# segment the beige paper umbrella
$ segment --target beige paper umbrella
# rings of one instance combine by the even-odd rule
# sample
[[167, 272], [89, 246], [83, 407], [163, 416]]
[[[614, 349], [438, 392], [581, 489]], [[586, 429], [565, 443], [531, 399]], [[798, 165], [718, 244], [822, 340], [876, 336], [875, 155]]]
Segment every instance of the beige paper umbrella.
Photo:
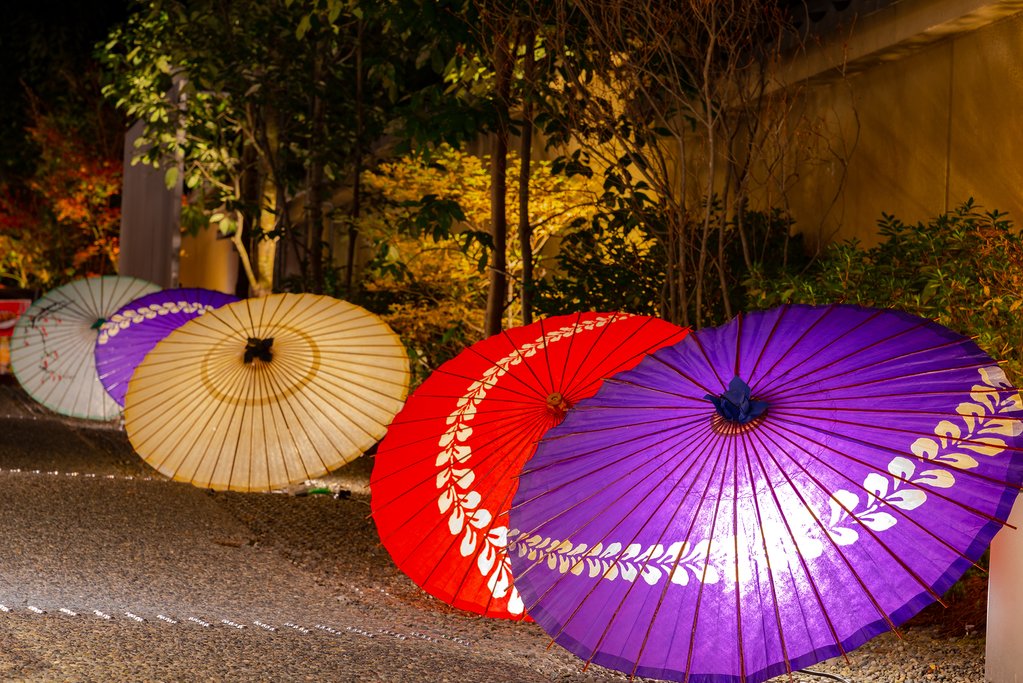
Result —
[[330, 297], [305, 294], [278, 294], [228, 304], [184, 324], [161, 341], [144, 359], [129, 382], [125, 403], [125, 427], [135, 451], [157, 470], [173, 479], [216, 490], [267, 491], [322, 475], [358, 457], [380, 439], [406, 396], [409, 376], [407, 354], [399, 339], [382, 320], [360, 307]]

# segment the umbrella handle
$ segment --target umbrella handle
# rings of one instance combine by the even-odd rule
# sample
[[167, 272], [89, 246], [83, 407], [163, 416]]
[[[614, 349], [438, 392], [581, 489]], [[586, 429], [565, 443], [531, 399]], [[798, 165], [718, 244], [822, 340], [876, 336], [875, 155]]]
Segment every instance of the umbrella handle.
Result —
[[801, 669], [796, 671], [796, 673], [806, 674], [838, 681], [845, 683], [851, 683], [851, 681], [841, 676], [834, 674], [807, 669]]

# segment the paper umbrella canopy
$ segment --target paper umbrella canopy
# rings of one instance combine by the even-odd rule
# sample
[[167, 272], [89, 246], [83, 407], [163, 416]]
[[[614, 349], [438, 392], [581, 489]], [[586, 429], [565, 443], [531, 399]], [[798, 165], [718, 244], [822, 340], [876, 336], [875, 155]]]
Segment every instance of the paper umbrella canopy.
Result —
[[122, 407], [128, 383], [136, 368], [155, 345], [183, 323], [218, 307], [237, 300], [235, 296], [208, 289], [196, 288], [183, 288], [157, 291], [129, 302], [111, 315], [99, 329], [94, 351], [97, 372], [106, 392]]
[[125, 429], [134, 448], [152, 467], [172, 478], [206, 488], [244, 491], [271, 490], [319, 476], [356, 458], [382, 437], [389, 422], [400, 408], [407, 391], [409, 375], [407, 354], [399, 339], [381, 319], [358, 306], [329, 297], [306, 294], [278, 294], [230, 303], [187, 322], [159, 342], [140, 364], [129, 383], [125, 401]]
[[371, 481], [373, 516], [383, 543], [399, 567], [429, 593], [456, 607], [495, 617], [523, 618], [522, 604], [513, 585], [505, 549], [508, 507], [515, 489], [517, 472], [544, 433], [563, 419], [566, 410], [596, 391], [606, 376], [634, 365], [648, 352], [681, 339], [688, 331], [654, 318], [612, 313], [583, 313], [550, 318], [524, 327], [514, 328], [474, 344], [434, 372], [409, 399], [377, 451]]
[[155, 284], [129, 277], [104, 276], [77, 280], [48, 292], [31, 306], [18, 321], [11, 340], [11, 364], [18, 381], [32, 398], [57, 413], [85, 419], [108, 420], [118, 417], [122, 408], [105, 391], [97, 373], [94, 356], [94, 349], [101, 325], [123, 305], [138, 297], [159, 290]]
[[981, 554], [1008, 515], [1023, 476], [1020, 396], [996, 364], [971, 341], [930, 321], [898, 312], [837, 305], [825, 307], [793, 306], [745, 315], [720, 328], [700, 330], [608, 381], [594, 397], [581, 401], [562, 424], [550, 431], [524, 469], [510, 515], [509, 550], [516, 583], [529, 613], [557, 642], [587, 661], [641, 676], [688, 681], [760, 681], [842, 653], [903, 622], [946, 590]]

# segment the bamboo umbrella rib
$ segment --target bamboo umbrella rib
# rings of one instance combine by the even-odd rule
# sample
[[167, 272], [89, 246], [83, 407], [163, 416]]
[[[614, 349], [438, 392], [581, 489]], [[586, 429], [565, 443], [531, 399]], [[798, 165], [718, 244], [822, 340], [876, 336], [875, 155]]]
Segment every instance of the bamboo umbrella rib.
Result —
[[[539, 423], [547, 424], [549, 421], [544, 414], [535, 418], [530, 417], [530, 411], [522, 410], [516, 412], [520, 419], [511, 423], [506, 418], [473, 424], [473, 430], [482, 428], [490, 436], [489, 443], [490, 447], [506, 435], [519, 433], [526, 435], [533, 433], [527, 427], [531, 426], [534, 419]], [[391, 471], [374, 477], [378, 483], [394, 476], [408, 476], [408, 471], [422, 464], [435, 461], [438, 455], [435, 448], [417, 448], [416, 452], [423, 452], [419, 458], [409, 458], [399, 467]], [[396, 452], [405, 448], [414, 448], [429, 442], [437, 446], [438, 437], [432, 433], [419, 439], [391, 447]], [[375, 505], [376, 509], [370, 516], [376, 516], [389, 508], [391, 504], [402, 499], [400, 495], [386, 500], [379, 499]], [[412, 491], [436, 478], [437, 472], [431, 469], [421, 480], [410, 482], [406, 489]], [[533, 445], [535, 436], [524, 440], [516, 439], [515, 447], [525, 444]], [[487, 454], [480, 461], [481, 463], [498, 452], [494, 448], [487, 448]], [[479, 454], [479, 448], [473, 452]]]
[[[792, 357], [797, 346], [823, 321], [834, 312], [839, 309], [840, 304], [832, 304], [822, 309], [821, 314], [800, 333], [791, 343], [785, 351], [779, 352], [774, 362], [768, 369], [763, 372], [763, 377], [770, 377], [774, 376], [774, 372], [778, 365], [783, 359]], [[780, 314], [784, 314], [791, 310], [791, 305], [786, 305]], [[767, 347], [765, 342], [760, 351], [761, 355], [765, 352]], [[788, 371], [778, 374], [784, 376]], [[753, 381], [751, 376], [750, 381]]]
[[[710, 458], [699, 457], [710, 449], [705, 441], [701, 446], [701, 450], [690, 457], [673, 457], [682, 454], [682, 449], [676, 448], [672, 456], [675, 465], [661, 482], [650, 487], [632, 509], [623, 512], [620, 518], [596, 543], [603, 544], [637, 507], [656, 491], [658, 485], [664, 483], [669, 476], [677, 473], [684, 465], [688, 466], [678, 479], [690, 481], [689, 487], [679, 500], [679, 510], [699, 480]], [[598, 509], [589, 519], [570, 533], [569, 538], [577, 535], [600, 517], [612, 510], [618, 510], [625, 507], [618, 504], [631, 492], [623, 489], [615, 498], [602, 508]], [[552, 642], [559, 636], [579, 612], [585, 602], [598, 587], [599, 582], [594, 582], [587, 592], [578, 602], [575, 608], [559, 626], [559, 630], [552, 635]], [[556, 577], [546, 590], [535, 598], [527, 610], [532, 609], [557, 588], [558, 584], [572, 574], [572, 570], [585, 560], [580, 557], [569, 571]], [[706, 486], [682, 542], [687, 544], [692, 533], [699, 510], [706, 498], [706, 493], [713, 477], [708, 475]], [[563, 511], [536, 526], [529, 533], [536, 533], [543, 527], [585, 501], [579, 501], [570, 508]], [[628, 475], [623, 475], [613, 481], [607, 482], [600, 491], [596, 491], [585, 499], [588, 500], [619, 483], [621, 478]], [[612, 564], [616, 564], [627, 549], [629, 544], [634, 543], [638, 532], [628, 544], [622, 543], [622, 549], [615, 556]], [[517, 575], [521, 577], [542, 563], [539, 558]], [[641, 483], [656, 473], [659, 468], [655, 467], [640, 479]], [[654, 463], [653, 457], [635, 468], [638, 472], [642, 466]], [[690, 477], [686, 476], [699, 464], [696, 476]], [[719, 456], [710, 470], [712, 475], [720, 460]], [[560, 487], [555, 487], [539, 495], [546, 495]], [[616, 610], [608, 624], [608, 629], [617, 614]], [[660, 454], [667, 455], [670, 448]], [[584, 476], [588, 476], [594, 472], [587, 472]], [[585, 661], [590, 662], [593, 655]]]
[[[944, 605], [941, 598], [925, 580], [902, 559], [900, 554], [891, 549], [887, 543], [869, 526], [863, 525], [863, 529], [903, 570], [937, 601]], [[802, 463], [791, 454], [788, 449], [780, 448], [780, 444], [774, 442], [791, 462], [812, 481], [819, 491], [830, 497], [833, 491], [832, 487], [827, 486]], [[811, 453], [786, 437], [783, 430], [778, 434], [809, 456], [814, 457]], [[831, 497], [848, 515], [852, 516], [852, 512], [839, 500]], [[860, 492], [871, 493], [862, 483], [854, 483], [855, 488]], [[886, 509], [895, 508], [886, 502]], [[774, 451], [770, 455], [774, 459]]]
[[[827, 468], [856, 488], [867, 493], [866, 488], [859, 482], [854, 479], [843, 469], [837, 466], [827, 459], [817, 456], [803, 446], [799, 445], [791, 436], [786, 435], [784, 431], [765, 424], [765, 429], [772, 430], [777, 437], [783, 438], [794, 447], [802, 451], [821, 465]], [[962, 558], [967, 560], [978, 569], [982, 569], [976, 562], [939, 535], [931, 528], [923, 524], [904, 510], [886, 503], [889, 512], [894, 512], [902, 519], [915, 526], [926, 535]], [[950, 503], [957, 504], [956, 500], [941, 492], [907, 480], [906, 483], [937, 497]], [[859, 459], [850, 458], [856, 463], [870, 468], [880, 473], [887, 473], [886, 469]], [[977, 512], [971, 508], [966, 507], [969, 512]], [[826, 448], [823, 444], [811, 441]], [[790, 430], [788, 434], [796, 434]], [[805, 439], [804, 435], [797, 435]], [[991, 518], [987, 521], [996, 521]]]
[[[792, 366], [784, 372], [772, 377], [767, 388], [771, 388], [783, 379], [787, 382], [787, 387], [792, 388], [799, 381], [815, 375], [828, 368], [839, 365], [867, 351], [889, 343], [904, 335], [918, 332], [930, 325], [930, 321], [922, 319], [885, 337], [874, 338], [869, 344], [857, 346], [842, 356], [811, 368], [806, 365]], [[878, 319], [885, 311], [878, 309], [865, 319], [847, 331], [845, 335], [850, 335], [859, 328]], [[819, 357], [821, 352], [847, 339], [837, 335], [808, 357], [815, 358]], [[927, 349], [919, 349], [909, 352], [904, 352], [903, 356], [893, 356], [882, 361], [859, 366], [859, 370], [903, 357], [908, 357]], [[962, 339], [935, 345], [933, 350], [962, 344]], [[850, 374], [851, 369], [847, 369], [843, 374]], [[803, 371], [798, 374], [793, 374], [797, 369]]]
[[[503, 456], [508, 445], [516, 441], [521, 431], [520, 425], [514, 424], [505, 424], [500, 431], [496, 430], [492, 433], [488, 443], [489, 447], [478, 460], [481, 465], [486, 464], [490, 469], [486, 470], [486, 475], [493, 474], [501, 464], [506, 464], [507, 468], [512, 468], [511, 459]], [[381, 532], [381, 541], [390, 540], [393, 536], [401, 531], [421, 514], [431, 507], [437, 504], [437, 497], [432, 496], [417, 510], [415, 515], [410, 515], [394, 528]], [[428, 538], [424, 535], [415, 548], [411, 549], [400, 562], [413, 555], [421, 544], [427, 542]], [[422, 483], [437, 479], [437, 471], [431, 471]], [[379, 506], [374, 514], [378, 514], [384, 509]], [[401, 500], [400, 496], [388, 502]], [[446, 524], [446, 517], [439, 518]], [[408, 491], [414, 491], [415, 487], [409, 487]], [[430, 458], [436, 458], [435, 454]]]
[[[1019, 488], [1019, 485], [982, 475], [971, 470], [962, 470], [942, 461], [928, 460], [911, 452], [902, 451], [870, 442], [852, 438], [842, 434], [823, 429], [813, 428], [815, 432], [831, 436], [836, 436], [845, 440], [899, 456], [910, 458], [929, 465], [936, 465], [957, 473], [970, 473], [975, 476], [997, 485]], [[843, 458], [879, 472], [886, 472], [875, 463], [851, 456], [844, 452], [820, 442], [793, 428], [788, 428], [789, 432], [809, 442], [826, 449]], [[928, 489], [928, 495], [934, 495], [958, 506], [963, 510], [992, 521], [1004, 524], [1005, 520], [999, 520], [948, 496], [935, 489]], [[795, 422], [791, 422], [796, 426], [805, 426]]]
[[[804, 552], [800, 549], [798, 540], [784, 511], [783, 507], [774, 486], [768, 486], [767, 489], [778, 512], [789, 538], [797, 550], [796, 555], [804, 576], [813, 593], [820, 613], [824, 618], [833, 641], [844, 658], [848, 661], [847, 653], [842, 645], [832, 618], [826, 607], [822, 594], [807, 563]], [[750, 447], [747, 452], [753, 454], [762, 472], [769, 477], [767, 468], [760, 454], [762, 449], [755, 447]], [[761, 446], [767, 445], [761, 436], [757, 438]], [[786, 655], [787, 668], [791, 671], [791, 667], [788, 666], [789, 657]], [[795, 486], [789, 479], [789, 486]], [[774, 585], [772, 581], [772, 591], [774, 591]], [[749, 441], [753, 440], [751, 435]]]
[[[527, 463], [523, 468], [521, 475], [533, 474], [552, 467], [589, 458], [608, 447], [625, 445], [636, 442], [636, 438], [634, 434], [620, 441], [609, 443], [603, 443], [596, 449], [561, 458], [558, 462], [536, 464], [531, 466]], [[662, 429], [644, 434], [646, 435], [670, 433], [674, 427], [694, 427], [692, 434], [705, 435], [706, 420], [702, 417], [682, 422], [669, 418], [634, 423], [633, 428], [658, 425], [665, 425]], [[553, 442], [565, 437], [559, 434], [550, 435], [545, 438], [545, 442]], [[594, 436], [601, 432], [612, 431], [612, 429], [593, 429], [583, 433]], [[625, 455], [633, 455], [639, 451], [634, 451]], [[625, 424], [618, 428], [627, 428]], [[618, 458], [623, 461], [626, 458]]]
[[[607, 622], [600, 636], [593, 646], [590, 655], [586, 658], [587, 666], [591, 663], [594, 656], [599, 652], [600, 648], [615, 622], [620, 615], [632, 591], [639, 582], [634, 581], [629, 584]], [[628, 545], [635, 544], [643, 531], [653, 520], [661, 509], [668, 504], [675, 489], [670, 488], [661, 500], [650, 506], [651, 512], [638, 528], [627, 545], [623, 543], [623, 549], [616, 557], [616, 561], [623, 555]], [[649, 487], [646, 493], [636, 506], [624, 513], [621, 518], [611, 530], [612, 531], [634, 514], [639, 511], [641, 504], [654, 494], [684, 463], [685, 459], [676, 459], [676, 465], [662, 480]], [[579, 601], [577, 608], [561, 627], [558, 636], [576, 616], [584, 601], [588, 599], [596, 589], [599, 582], [594, 582], [584, 600]], [[699, 476], [694, 479], [685, 495], [679, 497], [671, 518], [676, 518], [693, 486], [699, 480]], [[695, 525], [695, 520], [698, 516], [700, 505], [698, 505], [697, 510], [690, 520], [690, 524], [683, 542], [688, 543]], [[644, 642], [649, 635], [656, 619], [657, 613], [656, 608], [647, 625]], [[707, 479], [708, 489], [713, 479], [713, 474], [716, 469], [717, 464], [721, 462], [721, 453], [715, 459], [715, 465]], [[668, 528], [666, 525], [659, 533], [655, 544], [663, 544]], [[650, 557], [643, 560], [643, 566], [637, 570], [637, 575], [641, 575], [649, 565]], [[599, 514], [607, 513], [614, 508], [608, 507]], [[670, 576], [666, 579], [666, 584], [670, 582]], [[635, 675], [635, 667], [632, 674]], [[701, 501], [705, 500], [705, 495]]]
[[[514, 460], [507, 458], [496, 458], [493, 467], [501, 479], [509, 478], [513, 472], [517, 469]], [[481, 529], [481, 535], [485, 537], [494, 526], [498, 518], [504, 511], [503, 506], [508, 501], [500, 501], [501, 505], [491, 506], [494, 511], [485, 529]], [[456, 543], [460, 542], [460, 535], [451, 534], [451, 539], [444, 553], [445, 555], [453, 550]], [[456, 596], [461, 593], [469, 574], [465, 572], [462, 576], [458, 586], [454, 592]], [[432, 567], [426, 576], [425, 581], [429, 581], [440, 567], [439, 563]], [[509, 495], [514, 495], [514, 486], [513, 488]], [[538, 426], [535, 421], [533, 427]], [[467, 518], [465, 524], [470, 523]], [[498, 466], [502, 468], [497, 471]]]
[[[797, 419], [785, 419], [787, 415], [775, 413], [775, 421], [796, 426], [801, 426], [819, 433], [826, 433], [850, 442], [868, 446], [877, 450], [913, 458], [918, 461], [936, 465], [945, 469], [978, 478], [1000, 485], [1020, 489], [1018, 484], [991, 477], [973, 469], [963, 469], [945, 461], [928, 459], [913, 452], [882, 445], [866, 439], [860, 439], [838, 431], [832, 432]], [[925, 432], [869, 423], [858, 424], [833, 418], [828, 421], [828, 426], [835, 424], [843, 424], [868, 427], [874, 430], [907, 434], [911, 436], [935, 438], [934, 432]], [[980, 440], [961, 438], [957, 440], [967, 445], [969, 449], [971, 444], [985, 448], [991, 447], [991, 443]], [[1014, 452], [1021, 452], [1023, 448], [1010, 446], [1006, 444], [1000, 448], [1007, 451]]]
[[[855, 377], [866, 371], [875, 369], [885, 364], [900, 361], [905, 361], [911, 357], [957, 347], [962, 345], [961, 339], [894, 355], [884, 359], [871, 361], [861, 365], [851, 367], [830, 375], [814, 376], [813, 380], [799, 384], [794, 381], [786, 385], [784, 390], [785, 394], [799, 394], [809, 387], [820, 387], [821, 389], [834, 391], [836, 388], [828, 386], [827, 381], [850, 377]], [[984, 359], [982, 363], [973, 363], [957, 368], [945, 368], [901, 375], [888, 375], [878, 380], [873, 380], [869, 383], [886, 382], [895, 383], [904, 378], [917, 376], [926, 374], [945, 373], [951, 370], [968, 369], [974, 367], [985, 367], [991, 364], [990, 360]], [[859, 385], [852, 384], [836, 387], [838, 389]], [[797, 378], [801, 380], [810, 375], [807, 374]]]
[[[388, 472], [374, 475], [375, 481], [382, 482], [393, 476], [402, 476], [407, 470], [424, 463], [434, 461], [438, 454], [432, 449], [439, 444], [439, 437], [437, 433], [428, 429], [415, 431], [414, 438], [404, 438], [400, 443], [394, 430], [395, 426], [403, 426], [435, 421], [446, 418], [448, 414], [391, 423], [388, 434], [389, 448], [394, 454], [388, 454], [389, 462], [399, 458], [397, 452], [410, 451], [409, 457], [401, 457], [402, 465]], [[516, 406], [518, 407], [497, 411], [487, 411], [486, 415], [494, 417], [481, 420], [473, 420], [471, 428], [489, 434], [493, 433], [496, 427], [507, 423], [515, 418], [526, 419], [533, 410], [537, 410], [540, 406]], [[412, 488], [417, 484], [413, 482], [407, 488]]]
[[[660, 591], [638, 651], [632, 659], [636, 660], [629, 676], [635, 677], [638, 673], [639, 663], [645, 650], [654, 626], [666, 599], [668, 589], [672, 584], [671, 577], [677, 569], [683, 554], [681, 549], [672, 562], [671, 568], [666, 574], [666, 580]], [[677, 506], [671, 515], [672, 519], [677, 518], [688, 493], [688, 489], [685, 495], [680, 498]], [[663, 544], [669, 539], [665, 538], [669, 527], [665, 526], [656, 539], [655, 544]], [[691, 533], [695, 526], [695, 521], [698, 515], [694, 514], [691, 518], [690, 526], [684, 542], [688, 543]], [[668, 653], [665, 653], [664, 667], [667, 667]], [[690, 490], [695, 483], [695, 479], [690, 485]], [[709, 443], [706, 450], [710, 451]], [[708, 483], [713, 478], [708, 477]], [[648, 560], [644, 565], [645, 570]], [[665, 504], [668, 499], [664, 500]]]
[[[613, 491], [626, 478], [634, 473], [640, 473], [647, 467], [652, 468], [640, 478], [639, 483], [645, 481], [657, 472], [661, 461], [670, 458], [677, 460], [675, 466], [669, 471], [668, 476], [675, 474], [684, 466], [688, 464], [680, 479], [687, 477], [697, 463], [706, 463], [706, 458], [697, 457], [708, 451], [706, 439], [696, 443], [699, 448], [690, 458], [688, 453], [683, 454], [685, 445], [673, 441], [673, 435], [668, 435], [651, 446], [667, 446], [631, 469], [612, 479], [601, 479], [602, 484], [583, 498], [564, 508], [527, 531], [523, 531], [524, 535], [536, 534], [545, 526], [568, 514], [578, 507], [609, 491]], [[571, 484], [576, 484], [603, 471], [608, 466], [602, 466], [582, 472], [568, 480], [552, 482], [541, 492], [514, 505], [512, 510], [538, 500]], [[569, 533], [568, 538], [577, 535], [608, 510], [617, 508], [616, 504], [631, 492], [627, 489], [619, 492], [618, 496], [612, 499], [611, 503], [595, 512], [587, 521]], [[608, 464], [610, 465], [626, 460], [642, 452], [649, 454], [651, 450], [640, 448]], [[688, 495], [701, 473], [704, 465], [702, 464], [683, 497]], [[539, 558], [518, 575], [525, 575], [542, 562]], [[602, 543], [614, 532], [612, 528], [596, 542]], [[533, 602], [534, 606], [551, 591], [552, 587]], [[655, 489], [656, 485], [648, 491], [647, 496]], [[580, 558], [572, 568], [584, 560]], [[688, 541], [688, 535], [683, 541]]]
[[[576, 379], [574, 383], [578, 386], [585, 387], [602, 380], [607, 382], [613, 372], [617, 372], [621, 366], [607, 367], [596, 363], [580, 378]], [[653, 350], [662, 348], [668, 344], [669, 340], [687, 334], [686, 330], [679, 329], [671, 334], [659, 337], [655, 342], [647, 345], [640, 354], [644, 358], [651, 354]], [[624, 341], [620, 342], [622, 346], [628, 345], [634, 338], [638, 337], [641, 330], [649, 325], [652, 319], [646, 319], [641, 323], [641, 327], [631, 331]], [[583, 368], [585, 363], [591, 358], [592, 353], [582, 359], [579, 370]]]
[[[856, 571], [854, 565], [840, 545], [827, 533], [826, 527], [820, 519], [815, 509], [805, 499], [802, 492], [784, 469], [780, 465], [771, 449], [766, 449], [767, 454], [772, 461], [775, 467], [783, 476], [801, 503], [811, 515], [821, 531], [822, 536], [828, 540], [838, 556], [846, 566], [862, 592], [872, 605], [879, 615], [888, 625], [891, 631], [897, 632], [897, 627], [867, 587], [863, 579]], [[763, 436], [777, 449], [778, 444], [765, 433]], [[819, 487], [819, 482], [815, 482]]]
[[[749, 480], [751, 484], [751, 495], [756, 523], [755, 528], [758, 531], [767, 572], [768, 583], [771, 593], [771, 603], [781, 650], [787, 673], [791, 676], [792, 668], [785, 638], [785, 626], [781, 613], [773, 565], [766, 530], [767, 526], [760, 505], [760, 498], [757, 494], [755, 483], [756, 479], [750, 457], [750, 453], [753, 449], [748, 435], [740, 432], [739, 437], [744, 445], [743, 454]], [[784, 513], [772, 489], [772, 498], [776, 504], [779, 517], [784, 518]], [[761, 473], [765, 481], [770, 481], [770, 474], [762, 468]], [[798, 551], [798, 546], [792, 536], [793, 542]], [[789, 575], [794, 581], [793, 574], [790, 570]], [[786, 526], [791, 536], [791, 530]]]
[[[555, 383], [552, 376], [551, 382], [552, 386], [557, 386], [562, 388], [575, 385], [575, 376], [582, 364], [578, 365], [570, 378], [566, 380], [569, 364], [575, 357], [572, 352], [573, 348], [579, 334], [571, 334], [568, 339], [568, 343], [565, 355], [566, 362], [561, 365], [561, 370], [559, 382]], [[582, 318], [582, 312], [577, 312], [572, 326], [578, 331]], [[611, 326], [610, 324], [603, 327], [600, 334], [597, 338], [597, 342], [601, 339], [605, 329]], [[548, 368], [552, 367], [548, 357]], [[589, 346], [596, 346], [596, 341]], [[541, 330], [544, 330], [541, 320]], [[613, 316], [612, 321], [618, 318]], [[547, 350], [545, 345], [545, 355]]]
[[[782, 321], [786, 315], [791, 309], [790, 305], [786, 304], [778, 308], [778, 313], [771, 328], [756, 354], [756, 359], [753, 366], [750, 370], [748, 380], [752, 386], [757, 380], [757, 372], [763, 359], [764, 354], [767, 349], [773, 346], [774, 337]], [[768, 374], [777, 364], [777, 363], [768, 370]]]
[[[556, 391], [557, 384], [554, 379], [551, 360], [549, 352], [549, 340], [545, 330], [544, 320], [542, 318], [539, 323], [541, 331], [541, 338], [543, 342], [541, 346], [543, 352], [544, 362], [543, 364], [546, 368], [549, 381], [550, 393]], [[569, 345], [574, 340], [575, 334], [569, 336]], [[507, 331], [502, 331], [507, 338]], [[579, 314], [577, 314], [577, 326], [578, 324]]]

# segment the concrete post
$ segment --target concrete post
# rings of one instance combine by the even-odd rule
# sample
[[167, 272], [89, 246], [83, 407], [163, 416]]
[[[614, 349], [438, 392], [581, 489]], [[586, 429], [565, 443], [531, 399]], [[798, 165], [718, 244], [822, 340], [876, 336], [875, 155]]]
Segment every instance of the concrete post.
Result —
[[136, 277], [150, 281], [164, 288], [176, 287], [178, 283], [180, 240], [180, 215], [182, 192], [181, 173], [175, 187], [168, 189], [165, 180], [165, 169], [157, 169], [141, 164], [132, 165], [131, 161], [136, 151], [135, 142], [142, 133], [144, 125], [141, 121], [134, 124], [126, 135], [125, 142], [120, 237], [119, 274]]
[[1017, 529], [1003, 528], [995, 537], [991, 545], [986, 642], [985, 682], [990, 683], [1023, 683], [1023, 495], [1016, 501], [1008, 521]]

